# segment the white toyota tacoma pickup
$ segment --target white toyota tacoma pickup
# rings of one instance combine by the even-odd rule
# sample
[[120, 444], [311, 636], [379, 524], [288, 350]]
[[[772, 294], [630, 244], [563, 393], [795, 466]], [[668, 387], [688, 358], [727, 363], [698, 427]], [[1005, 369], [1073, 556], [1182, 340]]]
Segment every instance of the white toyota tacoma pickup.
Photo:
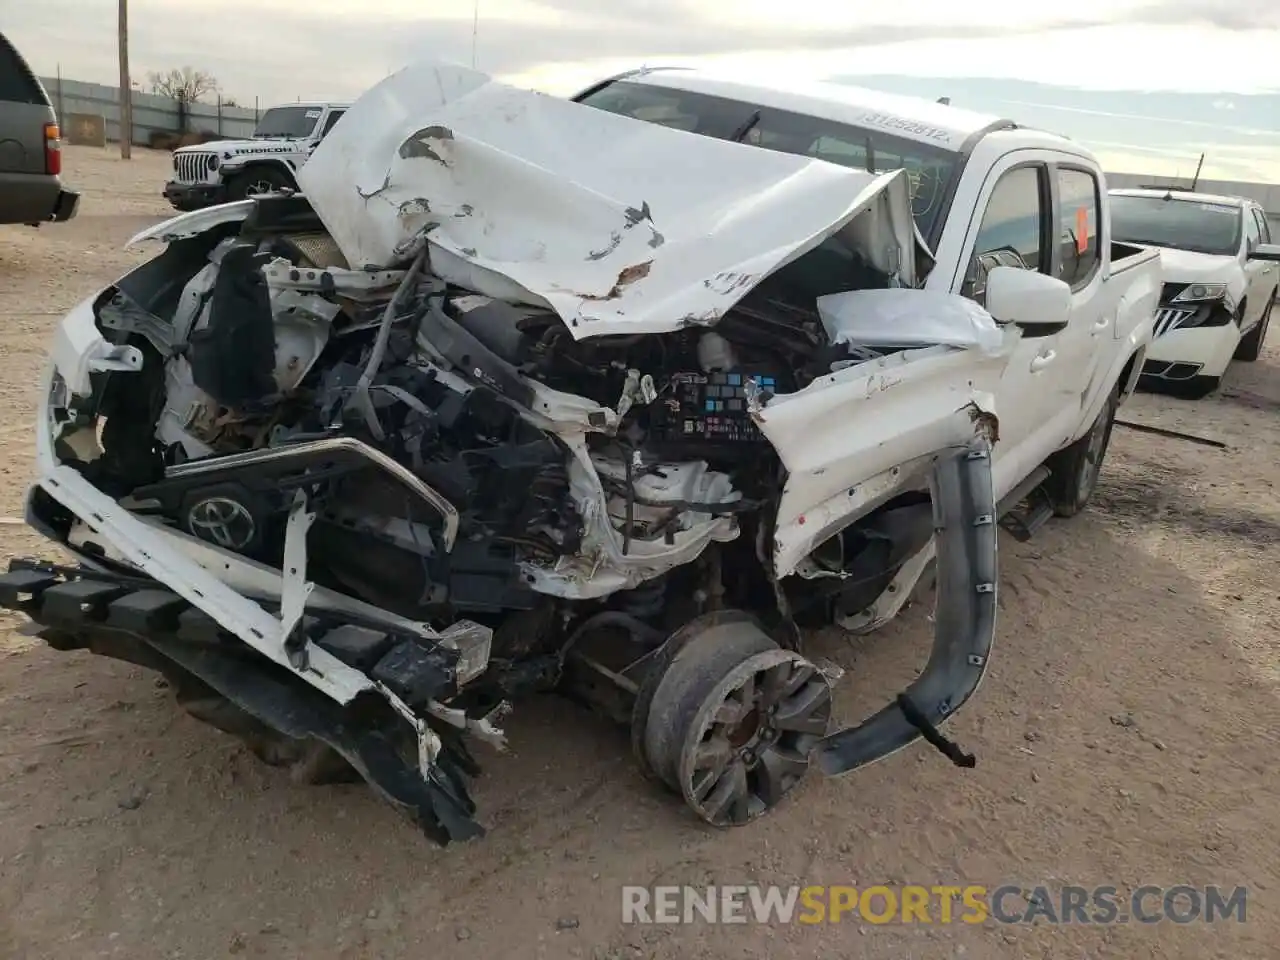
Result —
[[175, 149], [173, 156], [174, 176], [163, 188], [163, 196], [178, 211], [191, 211], [218, 204], [297, 188], [296, 176], [298, 171], [342, 116], [350, 104], [334, 102], [299, 102], [270, 108], [263, 113], [251, 138], [246, 140], [221, 140]]
[[1160, 250], [1164, 281], [1152, 345], [1144, 362], [1142, 384], [1200, 399], [1216, 389], [1232, 360], [1255, 361], [1261, 353], [1280, 282], [1280, 246], [1273, 244], [1264, 208], [1250, 199], [1161, 189], [1125, 189], [1110, 191], [1114, 235], [1128, 242]]
[[[79, 558], [76, 566], [18, 560], [0, 580], [0, 604], [24, 612], [54, 647], [83, 648], [163, 670], [185, 708], [311, 779], [359, 774], [442, 844], [481, 833], [466, 782], [477, 773], [469, 743], [504, 743], [497, 722], [520, 696], [557, 688], [629, 725], [638, 764], [712, 825], [742, 824], [777, 805], [813, 764], [835, 776], [925, 739], [961, 768], [976, 762], [938, 729], [978, 688], [993, 649], [999, 521], [1024, 538], [1048, 515], [1077, 513], [1093, 491], [1116, 413], [1141, 369], [1160, 286], [1158, 254], [1111, 243], [1104, 176], [1088, 151], [1059, 137], [945, 107], [844, 86], [765, 88], [682, 70], [641, 71], [597, 85], [573, 102], [512, 88], [465, 69], [427, 62], [389, 77], [358, 100], [298, 175], [302, 195], [261, 197], [182, 215], [134, 238], [164, 244], [155, 258], [80, 303], [57, 328], [42, 394], [28, 523]], [[806, 657], [803, 628], [835, 624], [865, 632], [891, 619], [930, 568], [936, 581], [933, 649], [921, 675], [860, 725], [831, 730], [834, 666]]]

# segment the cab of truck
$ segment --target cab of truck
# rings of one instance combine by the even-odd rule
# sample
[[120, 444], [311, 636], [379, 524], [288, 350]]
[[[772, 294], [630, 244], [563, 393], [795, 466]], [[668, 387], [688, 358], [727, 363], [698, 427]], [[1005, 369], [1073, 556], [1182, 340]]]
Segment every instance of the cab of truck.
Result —
[[[606, 111], [706, 136], [883, 174], [904, 169], [910, 182], [914, 223], [925, 263], [919, 271], [925, 290], [958, 294], [984, 307], [1003, 325], [1019, 328], [1019, 341], [999, 388], [1002, 397], [1018, 398], [999, 411], [1001, 430], [993, 470], [998, 495], [1017, 493], [1025, 478], [1037, 476], [1046, 462], [1059, 465], [1049, 482], [1060, 508], [1086, 500], [1097, 473], [1082, 478], [1088, 489], [1066, 489], [1064, 455], [1090, 433], [1102, 412], [1125, 400], [1135, 389], [1151, 334], [1161, 284], [1157, 252], [1114, 240], [1109, 230], [1107, 183], [1101, 165], [1086, 147], [1058, 134], [1022, 127], [1010, 119], [842, 83], [804, 81], [749, 83], [704, 69], [642, 68], [613, 77], [580, 92], [574, 100]], [[839, 241], [825, 242], [837, 263]]]
[[65, 189], [61, 183], [62, 163], [61, 140], [57, 117], [45, 89], [14, 45], [0, 32], [0, 223], [38, 225], [47, 222], [63, 222], [75, 217], [80, 194]]

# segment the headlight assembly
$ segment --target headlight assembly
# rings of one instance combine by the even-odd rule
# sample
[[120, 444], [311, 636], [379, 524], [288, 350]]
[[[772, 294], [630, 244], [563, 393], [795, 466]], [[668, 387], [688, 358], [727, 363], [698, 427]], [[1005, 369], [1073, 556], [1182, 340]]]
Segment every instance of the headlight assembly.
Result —
[[1201, 302], [1224, 299], [1227, 292], [1227, 285], [1223, 283], [1193, 283], [1174, 298], [1173, 303]]

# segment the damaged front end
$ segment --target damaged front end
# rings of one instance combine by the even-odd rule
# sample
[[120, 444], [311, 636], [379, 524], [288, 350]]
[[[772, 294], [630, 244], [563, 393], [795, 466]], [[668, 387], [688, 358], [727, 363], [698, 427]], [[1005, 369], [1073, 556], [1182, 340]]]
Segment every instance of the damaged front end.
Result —
[[[21, 561], [0, 579], [0, 605], [25, 612], [54, 647], [88, 649], [162, 670], [190, 712], [245, 739], [261, 757], [318, 780], [357, 772], [443, 844], [480, 833], [465, 782], [478, 771], [468, 743], [504, 744], [496, 723], [522, 695], [559, 688], [630, 724], [639, 762], [710, 823], [741, 823], [778, 803], [811, 761], [835, 775], [880, 758], [923, 736], [967, 763], [934, 729], [972, 695], [984, 673], [994, 625], [995, 535], [990, 469], [994, 419], [988, 394], [1004, 363], [1003, 333], [973, 305], [913, 290], [930, 263], [912, 227], [905, 175], [878, 176], [667, 130], [493, 83], [470, 71], [427, 64], [391, 77], [355, 105], [302, 171], [303, 196], [261, 198], [178, 217], [135, 239], [164, 241], [164, 252], [73, 310], [57, 331], [38, 416], [38, 479], [28, 499], [28, 523], [78, 556], [77, 568]], [[893, 617], [936, 552], [939, 594], [933, 655], [916, 684], [862, 726], [831, 734], [829, 677], [799, 651], [802, 628], [832, 623], [868, 630]], [[903, 298], [914, 305], [929, 324], [901, 320]]]

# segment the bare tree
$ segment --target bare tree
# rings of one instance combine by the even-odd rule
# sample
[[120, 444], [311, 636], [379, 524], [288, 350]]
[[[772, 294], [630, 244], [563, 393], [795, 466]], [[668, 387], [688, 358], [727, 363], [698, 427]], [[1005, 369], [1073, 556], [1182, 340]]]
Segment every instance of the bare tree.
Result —
[[210, 74], [187, 66], [162, 72], [149, 72], [147, 78], [152, 92], [185, 103], [197, 102], [204, 95], [216, 92], [219, 88], [218, 80]]

